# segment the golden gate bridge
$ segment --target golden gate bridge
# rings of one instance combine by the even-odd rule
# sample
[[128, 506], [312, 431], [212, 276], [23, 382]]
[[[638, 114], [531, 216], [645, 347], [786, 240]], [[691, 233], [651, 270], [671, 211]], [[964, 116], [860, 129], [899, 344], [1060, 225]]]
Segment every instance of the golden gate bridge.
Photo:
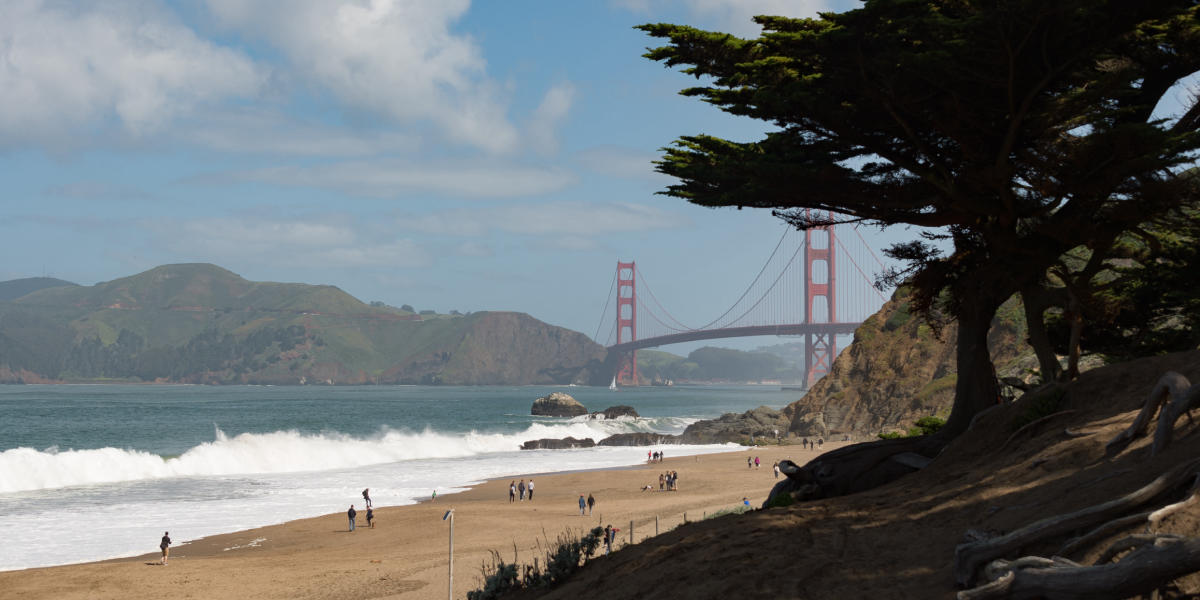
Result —
[[[617, 263], [607, 301], [593, 339], [608, 348], [608, 364], [612, 366], [616, 382], [626, 385], [638, 385], [636, 354], [638, 349], [709, 339], [771, 335], [799, 336], [804, 338], [803, 382], [807, 387], [827, 373], [838, 353], [837, 336], [851, 334], [887, 300], [873, 284], [871, 272], [883, 271], [884, 266], [856, 227], [844, 225], [825, 225], [802, 231], [787, 227], [768, 259], [740, 297], [723, 314], [698, 327], [689, 326], [673, 316], [656, 298], [644, 274], [633, 261]], [[837, 277], [849, 269], [849, 278]], [[601, 339], [601, 331], [607, 331], [607, 338]]]

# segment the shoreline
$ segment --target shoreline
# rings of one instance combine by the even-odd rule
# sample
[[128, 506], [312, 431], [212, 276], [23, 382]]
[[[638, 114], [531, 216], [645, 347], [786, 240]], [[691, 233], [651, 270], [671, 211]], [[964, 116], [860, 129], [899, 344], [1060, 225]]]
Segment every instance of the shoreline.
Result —
[[[541, 557], [563, 531], [581, 532], [608, 523], [620, 529], [618, 545], [627, 544], [631, 520], [636, 543], [654, 534], [656, 522], [660, 532], [718, 511], [739, 508], [743, 496], [757, 509], [775, 483], [771, 463], [789, 457], [802, 464], [820, 453], [794, 445], [754, 447], [733, 447], [723, 452], [671, 457], [659, 462], [583, 470], [527, 473], [487, 480], [462, 491], [419, 500], [416, 504], [375, 508], [377, 527], [365, 529], [365, 510], [359, 511], [357, 532], [349, 533], [346, 515], [340, 512], [200, 538], [172, 547], [169, 566], [159, 568], [157, 552], [90, 562], [0, 572], [0, 585], [24, 598], [70, 599], [119, 596], [147, 600], [186, 591], [194, 598], [333, 598], [356, 597], [395, 598], [440, 598], [446, 595], [448, 528], [440, 519], [447, 508], [456, 509], [454, 597], [463, 597], [481, 584], [480, 567], [498, 553], [505, 561], [527, 563]], [[535, 499], [508, 503], [508, 480], [536, 479]], [[680, 473], [679, 492], [658, 492], [657, 475], [669, 469]], [[594, 494], [598, 502], [592, 515], [580, 517], [577, 502], [579, 495]], [[745, 457], [758, 455], [761, 467], [748, 469]], [[822, 453], [845, 444], [830, 442]], [[358, 508], [362, 498], [345, 500]], [[158, 540], [146, 541], [152, 549]]]

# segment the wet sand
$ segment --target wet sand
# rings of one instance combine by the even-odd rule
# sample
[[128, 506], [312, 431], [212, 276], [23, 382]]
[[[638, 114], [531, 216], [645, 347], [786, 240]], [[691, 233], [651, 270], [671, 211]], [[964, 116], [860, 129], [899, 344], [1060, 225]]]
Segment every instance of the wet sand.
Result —
[[[454, 599], [481, 585], [481, 567], [496, 550], [505, 561], [527, 563], [542, 557], [563, 531], [580, 532], [605, 523], [619, 528], [618, 546], [629, 543], [631, 519], [635, 543], [655, 534], [655, 524], [662, 533], [683, 522], [740, 506], [744, 496], [757, 508], [776, 481], [770, 465], [786, 457], [802, 464], [819, 453], [796, 445], [732, 449], [726, 453], [674, 458], [629, 468], [534, 475], [535, 495], [533, 501], [508, 502], [508, 479], [485, 482], [467, 491], [408, 506], [375, 508], [376, 527], [365, 528], [365, 510], [358, 511], [358, 529], [350, 533], [344, 512], [196, 540], [173, 546], [168, 566], [158, 566], [157, 539], [147, 540], [148, 555], [67, 566], [0, 572], [0, 597], [65, 600], [105, 598], [141, 599], [184, 598], [426, 599], [447, 597], [449, 526], [441, 519], [447, 509], [454, 508]], [[678, 492], [658, 491], [658, 475], [670, 469], [679, 472]], [[578, 495], [592, 494], [597, 500], [592, 516], [579, 516]], [[362, 505], [360, 497], [331, 500], [331, 508]], [[760, 468], [747, 468], [746, 458], [760, 457]], [[186, 538], [186, 532], [171, 531], [176, 540]], [[530, 479], [530, 474], [516, 474], [511, 480]], [[826, 443], [824, 452], [844, 444]]]

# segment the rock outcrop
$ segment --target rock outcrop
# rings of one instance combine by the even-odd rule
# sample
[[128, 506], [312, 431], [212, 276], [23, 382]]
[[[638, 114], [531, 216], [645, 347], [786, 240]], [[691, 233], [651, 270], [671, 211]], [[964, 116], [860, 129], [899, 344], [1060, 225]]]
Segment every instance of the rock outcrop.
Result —
[[531, 409], [531, 414], [537, 416], [570, 417], [578, 416], [587, 414], [587, 409], [570, 395], [560, 392], [554, 392], [548, 395], [535, 400]]
[[585, 448], [594, 447], [596, 444], [592, 438], [587, 438], [579, 439], [570, 437], [560, 439], [546, 438], [524, 442], [521, 447], [522, 450], [547, 449], [562, 449]]
[[774, 439], [776, 435], [783, 436], [787, 432], [790, 422], [784, 414], [768, 407], [763, 406], [741, 414], [727, 413], [717, 419], [701, 421], [689, 425], [680, 437], [681, 443], [692, 444], [705, 444], [730, 442], [741, 443], [749, 443], [754, 438]]
[[637, 418], [640, 416], [634, 408], [626, 405], [619, 405], [607, 408], [604, 411], [591, 413], [590, 417], [594, 418], [615, 419], [621, 417], [628, 417]]
[[[908, 296], [901, 289], [874, 315], [869, 318], [856, 330], [853, 343], [836, 358], [828, 374], [814, 385], [804, 397], [784, 408], [783, 412], [789, 421], [787, 431], [801, 437], [839, 438], [846, 434], [872, 437], [881, 432], [906, 430], [918, 419], [929, 416], [947, 416], [951, 405], [957, 376], [953, 342], [957, 332], [955, 323], [945, 325], [938, 336], [928, 324], [911, 313]], [[989, 348], [999, 376], [1016, 375], [1028, 377], [1029, 368], [1036, 368], [1037, 362], [1025, 342], [1026, 328], [1020, 303], [1013, 298], [998, 310], [989, 335]]]
[[668, 434], [640, 432], [630, 433], [615, 434], [601, 440], [598, 444], [600, 446], [654, 446], [672, 444], [681, 444], [679, 436]]

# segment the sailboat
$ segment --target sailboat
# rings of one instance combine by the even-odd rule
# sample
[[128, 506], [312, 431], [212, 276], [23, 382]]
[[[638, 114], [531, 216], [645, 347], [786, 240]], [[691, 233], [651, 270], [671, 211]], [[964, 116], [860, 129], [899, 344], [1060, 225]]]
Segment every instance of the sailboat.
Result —
[[614, 376], [609, 386], [609, 390], [612, 391], [616, 391], [618, 390], [616, 382], [616, 377]]

